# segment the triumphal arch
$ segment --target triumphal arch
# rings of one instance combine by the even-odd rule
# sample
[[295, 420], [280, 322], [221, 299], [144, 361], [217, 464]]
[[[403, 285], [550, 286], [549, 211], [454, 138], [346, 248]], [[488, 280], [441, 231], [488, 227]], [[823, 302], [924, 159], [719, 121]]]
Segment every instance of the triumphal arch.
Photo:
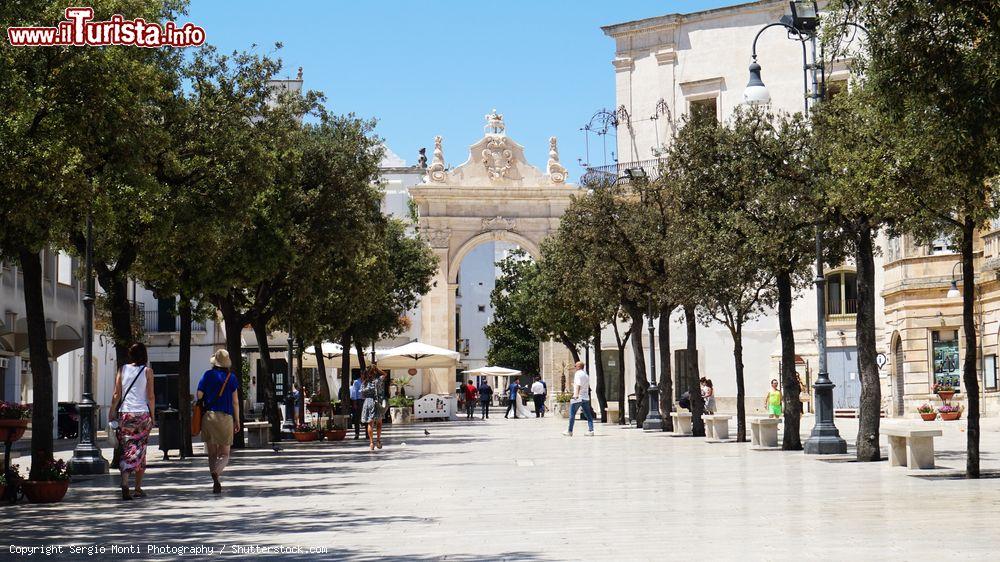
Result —
[[[446, 166], [442, 137], [436, 137], [432, 160], [422, 183], [410, 188], [410, 194], [418, 209], [420, 232], [429, 242], [438, 259], [439, 266], [430, 291], [422, 300], [420, 311], [420, 341], [453, 350], [456, 346], [455, 311], [459, 269], [463, 259], [477, 245], [490, 241], [514, 242], [535, 258], [539, 258], [541, 241], [557, 229], [560, 216], [565, 212], [578, 186], [567, 182], [567, 169], [560, 163], [556, 136], [550, 138], [547, 164], [544, 172], [528, 163], [522, 146], [507, 136], [503, 117], [494, 110], [486, 119], [484, 137], [470, 147], [467, 161], [453, 169]], [[454, 391], [454, 372], [447, 369], [432, 369], [423, 376], [422, 393], [450, 393]]]

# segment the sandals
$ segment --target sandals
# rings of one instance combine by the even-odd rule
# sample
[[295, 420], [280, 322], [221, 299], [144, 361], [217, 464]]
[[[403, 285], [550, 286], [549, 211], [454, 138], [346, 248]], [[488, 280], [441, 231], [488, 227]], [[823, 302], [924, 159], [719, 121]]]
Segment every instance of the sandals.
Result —
[[377, 441], [376, 447], [379, 449], [382, 449], [382, 445], [380, 437]]
[[222, 489], [220, 480], [218, 475], [214, 473], [211, 474], [213, 481], [213, 487], [212, 494], [221, 494]]
[[121, 486], [122, 498], [122, 500], [131, 500], [134, 498], [133, 497], [128, 486]]
[[139, 487], [136, 487], [132, 495], [133, 498], [142, 498], [146, 497], [146, 495], [143, 490]]
[[375, 444], [372, 442], [370, 442], [370, 451], [374, 451], [375, 449]]

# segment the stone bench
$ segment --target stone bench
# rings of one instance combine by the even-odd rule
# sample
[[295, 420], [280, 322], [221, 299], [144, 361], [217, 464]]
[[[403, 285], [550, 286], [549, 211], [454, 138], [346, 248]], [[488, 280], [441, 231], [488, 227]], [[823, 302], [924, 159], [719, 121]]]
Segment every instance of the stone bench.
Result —
[[715, 414], [711, 415], [701, 415], [705, 426], [705, 435], [706, 441], [713, 442], [725, 441], [729, 440], [729, 420], [733, 417], [730, 415]]
[[674, 435], [679, 436], [689, 436], [693, 434], [692, 421], [692, 414], [688, 412], [670, 412], [670, 415], [673, 420]]
[[778, 418], [765, 418], [760, 417], [751, 419], [751, 447], [760, 449], [778, 448], [777, 428], [781, 420]]
[[270, 424], [262, 421], [260, 422], [246, 422], [242, 425], [247, 432], [247, 448], [265, 448], [268, 444], [270, 440], [269, 438]]
[[611, 404], [609, 403], [606, 408], [608, 423], [611, 424], [619, 424], [621, 411], [620, 413], [617, 403]]
[[935, 467], [933, 438], [943, 436], [942, 430], [930, 429], [915, 429], [904, 426], [887, 426], [883, 425], [880, 429], [880, 434], [887, 435], [890, 449], [889, 459], [891, 466], [907, 466], [912, 469], [931, 469]]

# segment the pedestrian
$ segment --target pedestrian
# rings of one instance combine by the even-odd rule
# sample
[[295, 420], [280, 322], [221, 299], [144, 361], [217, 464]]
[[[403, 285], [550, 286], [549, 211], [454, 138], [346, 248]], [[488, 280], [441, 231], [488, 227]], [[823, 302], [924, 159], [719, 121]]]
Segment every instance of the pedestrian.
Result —
[[291, 392], [286, 395], [284, 400], [285, 408], [285, 418], [294, 428], [298, 423], [297, 416], [300, 392], [296, 384], [293, 383]]
[[505, 412], [505, 419], [507, 419], [509, 414], [513, 411], [514, 419], [518, 419], [517, 418], [518, 393], [521, 388], [516, 378], [512, 377], [510, 383], [507, 388], [508, 400], [507, 409]]
[[231, 369], [231, 359], [227, 350], [221, 349], [215, 352], [210, 362], [212, 368], [204, 373], [197, 387], [197, 400], [202, 403], [204, 415], [201, 428], [201, 435], [208, 454], [210, 474], [213, 480], [213, 493], [218, 495], [222, 491], [221, 476], [229, 461], [233, 436], [241, 430], [239, 420], [238, 378]]
[[362, 423], [366, 424], [366, 431], [369, 441], [371, 451], [382, 448], [381, 437], [382, 427], [385, 408], [383, 404], [385, 393], [385, 385], [387, 373], [372, 365], [362, 374], [362, 395], [364, 399], [361, 418]]
[[771, 379], [771, 389], [768, 393], [765, 400], [765, 406], [771, 418], [780, 418], [782, 414], [782, 394], [778, 387], [778, 379]]
[[355, 430], [355, 440], [358, 440], [360, 435], [362, 406], [364, 401], [361, 393], [362, 385], [361, 377], [360, 376], [353, 381], [349, 390], [350, 394], [352, 420]]
[[577, 411], [582, 408], [583, 414], [588, 423], [588, 429], [587, 436], [594, 436], [593, 412], [590, 405], [590, 389], [589, 374], [584, 370], [585, 364], [579, 360], [575, 365], [577, 370], [574, 375], [573, 394], [570, 404], [569, 428], [563, 435], [572, 437], [573, 433], [574, 424]]
[[531, 386], [531, 390], [534, 402], [536, 418], [540, 417], [544, 417], [545, 405], [545, 386], [540, 377], [536, 376], [534, 382]]
[[[119, 468], [121, 479], [120, 485], [123, 500], [146, 496], [141, 486], [146, 464], [146, 451], [148, 440], [153, 424], [152, 415], [155, 403], [153, 371], [147, 365], [147, 351], [143, 343], [135, 343], [127, 351], [128, 363], [120, 368], [116, 377], [112, 400], [114, 406], [109, 415], [109, 425], [115, 428], [120, 454]], [[135, 473], [135, 486], [134, 493], [130, 492], [129, 477], [131, 473]]]
[[704, 381], [703, 391], [704, 409], [706, 414], [712, 415], [716, 413], [716, 400], [714, 394], [714, 387], [711, 379], [706, 378]]
[[492, 388], [484, 376], [483, 382], [479, 386], [477, 390], [481, 407], [481, 419], [489, 419], [489, 411], [494, 391]]
[[467, 384], [464, 386], [465, 404], [467, 416], [467, 419], [472, 420], [474, 416], [477, 399], [477, 389], [472, 380], [468, 380]]

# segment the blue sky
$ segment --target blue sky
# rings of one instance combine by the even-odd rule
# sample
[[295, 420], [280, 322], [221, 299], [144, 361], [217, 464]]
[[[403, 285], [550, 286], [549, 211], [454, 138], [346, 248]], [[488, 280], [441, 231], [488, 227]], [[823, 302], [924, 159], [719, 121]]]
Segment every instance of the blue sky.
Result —
[[[192, 0], [188, 20], [205, 28], [208, 41], [226, 51], [248, 48], [255, 43], [269, 53], [277, 40], [285, 44], [280, 53], [288, 78], [302, 65], [306, 88], [324, 91], [330, 111], [378, 118], [378, 134], [409, 164], [416, 163], [418, 147], [427, 147], [430, 155], [434, 135], [443, 135], [445, 159], [452, 167], [465, 161], [469, 146], [483, 135], [483, 116], [494, 108], [504, 115], [509, 136], [524, 145], [529, 162], [543, 168], [547, 157], [548, 137], [558, 136], [562, 161], [576, 182], [582, 170], [577, 159], [586, 159], [584, 133], [580, 130], [598, 109], [614, 107], [613, 40], [602, 33], [600, 26], [671, 13], [682, 13], [741, 3], [722, 0], [629, 1], [595, 0], [509, 0], [505, 1], [297, 0]], [[590, 164], [603, 164], [603, 153], [591, 140]]]

